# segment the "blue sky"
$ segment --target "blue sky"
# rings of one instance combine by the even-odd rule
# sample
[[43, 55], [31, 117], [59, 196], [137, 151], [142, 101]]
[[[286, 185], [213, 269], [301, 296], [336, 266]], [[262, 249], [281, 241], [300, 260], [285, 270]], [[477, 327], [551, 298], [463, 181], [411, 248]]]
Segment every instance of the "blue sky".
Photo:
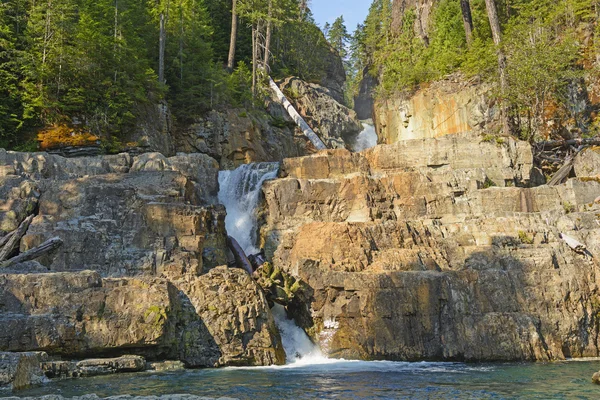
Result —
[[310, 0], [310, 8], [314, 15], [316, 21], [320, 27], [324, 26], [326, 22], [332, 23], [338, 16], [343, 15], [348, 32], [353, 33], [358, 23], [363, 23], [367, 15], [372, 0]]

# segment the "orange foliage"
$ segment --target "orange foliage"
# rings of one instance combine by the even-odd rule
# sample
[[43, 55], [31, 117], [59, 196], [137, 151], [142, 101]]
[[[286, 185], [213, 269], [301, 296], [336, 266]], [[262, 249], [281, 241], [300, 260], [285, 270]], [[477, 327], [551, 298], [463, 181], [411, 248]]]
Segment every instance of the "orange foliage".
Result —
[[45, 150], [70, 146], [84, 146], [97, 145], [100, 139], [96, 136], [79, 128], [75, 128], [64, 125], [55, 125], [39, 131], [37, 136], [41, 149]]

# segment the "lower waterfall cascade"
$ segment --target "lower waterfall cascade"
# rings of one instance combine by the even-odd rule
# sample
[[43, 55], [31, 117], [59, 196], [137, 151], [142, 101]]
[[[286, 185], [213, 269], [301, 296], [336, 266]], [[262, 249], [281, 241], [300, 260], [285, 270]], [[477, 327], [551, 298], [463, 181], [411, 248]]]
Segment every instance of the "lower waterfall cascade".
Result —
[[[227, 213], [225, 221], [228, 234], [238, 241], [247, 256], [261, 251], [257, 246], [257, 217], [256, 213], [263, 183], [276, 177], [279, 169], [279, 164], [262, 162], [245, 164], [232, 171], [219, 171], [219, 201], [225, 206]], [[275, 321], [280, 333], [288, 364], [319, 364], [327, 362], [317, 345], [312, 342], [302, 328], [298, 327], [293, 320], [288, 319], [284, 306], [276, 304], [272, 310]]]

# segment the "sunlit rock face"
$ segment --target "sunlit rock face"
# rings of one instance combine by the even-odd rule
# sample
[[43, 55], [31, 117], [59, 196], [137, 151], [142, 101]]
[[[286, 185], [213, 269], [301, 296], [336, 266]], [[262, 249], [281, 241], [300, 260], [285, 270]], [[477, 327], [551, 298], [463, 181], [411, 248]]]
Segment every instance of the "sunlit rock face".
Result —
[[400, 95], [376, 101], [374, 105], [374, 120], [377, 127], [380, 142], [390, 144], [405, 140], [433, 138], [460, 133], [471, 132], [491, 132], [498, 131], [499, 110], [491, 98], [492, 93], [489, 87], [476, 80], [469, 81], [457, 74], [436, 82], [409, 95]]
[[[323, 152], [309, 157], [284, 160], [280, 178], [265, 184], [264, 224], [261, 229], [263, 243], [276, 266], [307, 282], [309, 300], [295, 310], [297, 320], [323, 342], [330, 356], [349, 358], [411, 360], [422, 359], [468, 360], [547, 360], [599, 355], [597, 316], [599, 277], [596, 257], [600, 256], [600, 205], [594, 202], [600, 194], [600, 184], [592, 178], [575, 178], [560, 186], [533, 186], [535, 173], [530, 145], [509, 139], [502, 143], [484, 143], [478, 137], [460, 134], [381, 145], [359, 154], [340, 150]], [[561, 232], [585, 244], [591, 255], [575, 253], [560, 237]]]

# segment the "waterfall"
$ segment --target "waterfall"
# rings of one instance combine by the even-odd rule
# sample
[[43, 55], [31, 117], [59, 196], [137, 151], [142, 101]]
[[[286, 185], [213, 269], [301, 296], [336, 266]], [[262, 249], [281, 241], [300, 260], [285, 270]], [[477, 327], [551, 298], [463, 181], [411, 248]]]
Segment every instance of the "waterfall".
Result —
[[282, 344], [286, 353], [286, 357], [288, 364], [293, 364], [297, 366], [312, 364], [321, 364], [334, 362], [333, 360], [327, 359], [322, 353], [318, 345], [314, 344], [305, 333], [293, 320], [288, 318], [284, 307], [276, 303], [272, 310], [274, 318], [282, 339]]
[[371, 121], [363, 121], [362, 124], [364, 129], [358, 134], [352, 147], [352, 151], [359, 152], [367, 149], [377, 145], [378, 137], [376, 133], [375, 128]]
[[[247, 255], [259, 253], [260, 249], [256, 248], [257, 240], [257, 208], [263, 183], [267, 180], [275, 178], [279, 167], [279, 163], [254, 163], [243, 165], [232, 171], [219, 171], [219, 183], [220, 189], [218, 197], [221, 204], [225, 206], [227, 213], [225, 222], [228, 234], [237, 240], [239, 244]], [[288, 362], [300, 365], [325, 363], [327, 359], [322, 355], [317, 345], [312, 342], [301, 328], [297, 326], [293, 320], [288, 319], [284, 307], [276, 304], [272, 311], [277, 326], [281, 335]]]
[[260, 249], [256, 249], [257, 237], [257, 218], [256, 211], [263, 183], [267, 180], [275, 178], [279, 167], [279, 163], [252, 163], [243, 165], [232, 171], [219, 171], [219, 178], [220, 191], [218, 196], [220, 203], [226, 207], [227, 215], [225, 220], [227, 233], [237, 240], [241, 247], [247, 255], [259, 253]]

